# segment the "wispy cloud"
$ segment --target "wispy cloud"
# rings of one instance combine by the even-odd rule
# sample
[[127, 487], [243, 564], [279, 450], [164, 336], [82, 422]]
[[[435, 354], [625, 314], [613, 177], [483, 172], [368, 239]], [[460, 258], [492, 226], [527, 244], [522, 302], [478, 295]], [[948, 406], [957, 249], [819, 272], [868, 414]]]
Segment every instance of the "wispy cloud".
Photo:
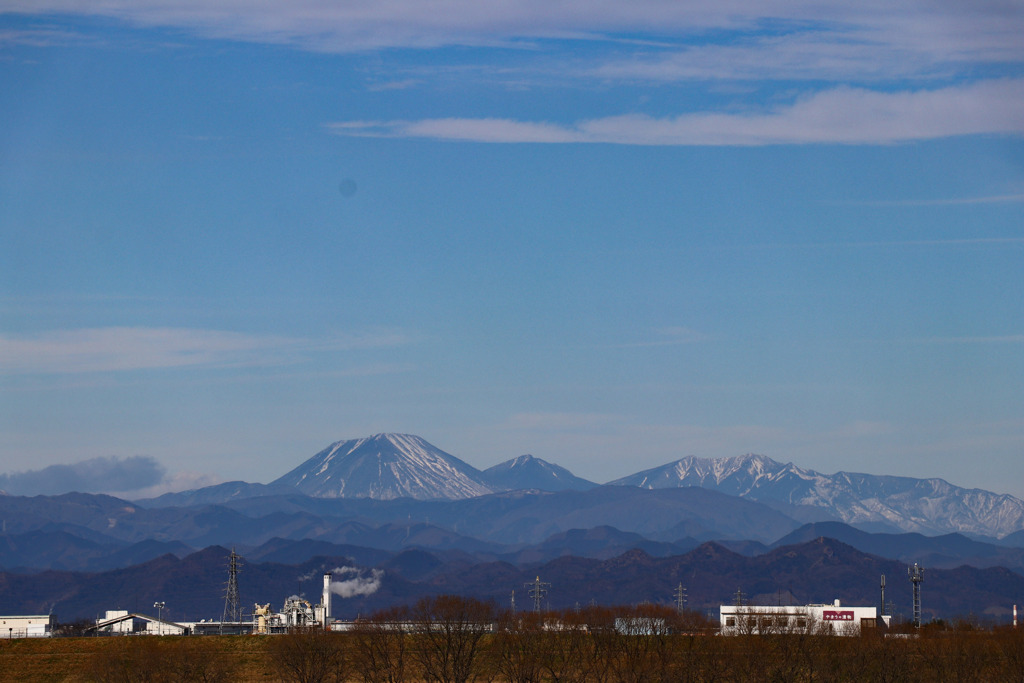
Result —
[[640, 341], [623, 343], [615, 346], [619, 348], [637, 348], [650, 347], [671, 346], [696, 343], [709, 340], [710, 336], [686, 327], [673, 326], [654, 330], [651, 339]]
[[937, 199], [919, 199], [864, 201], [850, 200], [852, 201], [828, 202], [828, 204], [850, 206], [877, 206], [910, 207], [974, 205], [1020, 203], [1024, 202], [1024, 193], [1016, 193], [1012, 194], [992, 195], [974, 197], [945, 198]]
[[613, 424], [620, 423], [623, 418], [616, 415], [596, 413], [561, 412], [530, 412], [511, 415], [501, 429], [517, 431], [521, 430], [531, 432], [589, 432], [595, 429], [603, 430]]
[[41, 26], [28, 28], [0, 30], [0, 47], [11, 46], [45, 47], [75, 45], [99, 45], [100, 41], [96, 38], [80, 32], [67, 30], [59, 27]]
[[418, 79], [404, 79], [402, 80], [389, 80], [371, 84], [367, 86], [367, 90], [374, 92], [382, 92], [400, 90], [404, 90], [416, 87], [422, 85], [422, 81]]
[[31, 373], [70, 373], [124, 371], [195, 366], [247, 366], [292, 363], [305, 352], [336, 351], [396, 346], [410, 341], [403, 332], [383, 331], [337, 336], [320, 340], [254, 335], [227, 331], [168, 328], [113, 327], [54, 331], [30, 335], [0, 335], [0, 373], [14, 374]]
[[166, 474], [158, 483], [147, 486], [126, 489], [106, 488], [101, 489], [101, 492], [133, 500], [141, 500], [157, 497], [166, 493], [193, 490], [222, 483], [225, 478], [207, 473], [184, 471]]
[[751, 243], [714, 248], [719, 249], [751, 251], [766, 251], [796, 249], [803, 250], [862, 249], [884, 249], [898, 247], [948, 247], [983, 246], [1024, 245], [1024, 237], [993, 237], [989, 238], [956, 238], [921, 240], [889, 240], [832, 242], [774, 243]]
[[710, 30], [778, 33], [783, 30], [803, 35], [809, 27], [827, 29], [840, 52], [852, 42], [874, 45], [880, 51], [899, 45], [905, 53], [935, 49], [963, 58], [1020, 58], [1022, 13], [1012, 2], [914, 2], [894, 3], [883, 0], [867, 0], [857, 3], [804, 0], [694, 0], [687, 2], [640, 0], [628, 3], [585, 0], [567, 0], [557, 3], [529, 0], [480, 3], [474, 0], [353, 0], [343, 3], [308, 0], [274, 3], [254, 3], [243, 0], [111, 0], [87, 3], [76, 0], [3, 0], [0, 11], [34, 14], [87, 14], [110, 17], [141, 25], [182, 27], [212, 37], [290, 44], [314, 50], [349, 51], [385, 47], [428, 47], [444, 45], [506, 45], [513, 40], [595, 38], [609, 36], [618, 42], [646, 31], [666, 42], [668, 37], [693, 35]]
[[[947, 45], [914, 45], [903, 43], [887, 44], [878, 34], [867, 31], [832, 28], [828, 30], [795, 31], [782, 35], [754, 36], [729, 44], [691, 45], [669, 49], [649, 50], [605, 60], [587, 70], [587, 75], [604, 80], [664, 83], [719, 80], [842, 80], [852, 82], [888, 81], [909, 78], [932, 78], [950, 74], [954, 67], [951, 62], [970, 61], [967, 57], [949, 53]], [[989, 55], [994, 60], [1005, 55]], [[981, 58], [977, 53], [971, 53], [974, 59]]]
[[1019, 238], [972, 238], [950, 239], [922, 240], [886, 241], [866, 242], [854, 242], [839, 244], [823, 244], [822, 246], [874, 247], [913, 246], [933, 246], [937, 247], [950, 246], [971, 246], [1024, 244], [1024, 237]]
[[977, 336], [945, 337], [940, 337], [924, 338], [908, 340], [908, 343], [933, 344], [1017, 344], [1024, 343], [1024, 334], [1011, 334], [1009, 335]]
[[886, 144], [972, 134], [1024, 134], [1024, 79], [1003, 79], [941, 89], [893, 92], [841, 87], [798, 98], [797, 102], [765, 111], [688, 113], [670, 119], [634, 114], [587, 120], [571, 125], [499, 119], [442, 118], [413, 121], [350, 121], [327, 124], [330, 131], [338, 135], [412, 138], [497, 143], [605, 143], [631, 145], [726, 145], [743, 146], [822, 143], [855, 144]]
[[134, 491], [159, 484], [164, 479], [165, 470], [154, 458], [146, 456], [134, 456], [122, 459], [99, 457], [67, 465], [52, 465], [39, 470], [0, 474], [0, 488], [14, 495], [54, 495], [72, 491], [85, 492]]

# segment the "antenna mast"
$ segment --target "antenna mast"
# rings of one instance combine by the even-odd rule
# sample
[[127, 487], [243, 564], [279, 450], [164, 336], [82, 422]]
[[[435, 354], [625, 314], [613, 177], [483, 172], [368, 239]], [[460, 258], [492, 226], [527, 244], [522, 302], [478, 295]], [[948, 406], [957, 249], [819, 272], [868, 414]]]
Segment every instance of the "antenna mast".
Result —
[[921, 608], [920, 585], [923, 581], [923, 575], [924, 569], [915, 563], [912, 568], [908, 566], [908, 576], [913, 584], [913, 621], [915, 628], [921, 628]]

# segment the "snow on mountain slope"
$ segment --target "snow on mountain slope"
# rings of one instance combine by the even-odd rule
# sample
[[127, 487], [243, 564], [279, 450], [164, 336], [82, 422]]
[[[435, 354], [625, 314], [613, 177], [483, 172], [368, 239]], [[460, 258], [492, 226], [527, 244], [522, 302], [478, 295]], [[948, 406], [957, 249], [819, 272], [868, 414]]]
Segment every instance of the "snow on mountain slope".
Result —
[[392, 499], [406, 497], [423, 500], [468, 498], [492, 493], [493, 489], [483, 481], [478, 470], [416, 436], [401, 434], [379, 434], [371, 437], [336, 442], [272, 483], [271, 486], [288, 485], [309, 496], [327, 498], [359, 498]]
[[569, 470], [530, 455], [523, 455], [494, 466], [483, 471], [482, 476], [489, 485], [496, 490], [516, 490], [535, 489], [545, 491], [582, 490], [594, 488], [597, 484], [575, 476]]
[[783, 464], [761, 455], [747, 455], [738, 457], [711, 459], [689, 456], [678, 461], [627, 476], [609, 484], [657, 488], [696, 486], [753, 499], [785, 510], [799, 508], [820, 510], [823, 514], [850, 524], [882, 524], [898, 529], [929, 534], [954, 532], [988, 536], [1002, 536], [1024, 528], [1024, 502], [1014, 497], [981, 490], [960, 488], [940, 479], [923, 479], [842, 472], [826, 475], [788, 463]]

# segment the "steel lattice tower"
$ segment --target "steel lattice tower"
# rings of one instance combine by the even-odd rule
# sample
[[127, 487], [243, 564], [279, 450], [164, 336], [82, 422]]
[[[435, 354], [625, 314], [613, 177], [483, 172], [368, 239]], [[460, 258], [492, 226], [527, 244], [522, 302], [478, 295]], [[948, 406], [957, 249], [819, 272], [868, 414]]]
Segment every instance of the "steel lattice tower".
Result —
[[225, 604], [222, 619], [222, 629], [225, 622], [234, 622], [236, 623], [241, 621], [241, 612], [237, 577], [241, 566], [240, 559], [233, 547], [229, 559], [229, 577], [225, 592]]
[[923, 581], [923, 575], [924, 569], [915, 563], [912, 568], [908, 566], [908, 576], [913, 584], [913, 623], [916, 628], [920, 628], [922, 623], [921, 616], [921, 608], [920, 585]]
[[681, 614], [684, 612], [687, 600], [687, 591], [680, 582], [674, 594], [677, 612]]
[[523, 584], [529, 589], [528, 594], [533, 599], [534, 611], [538, 612], [542, 611], [542, 605], [544, 597], [546, 596], [551, 583], [541, 582], [538, 575], [534, 582]]

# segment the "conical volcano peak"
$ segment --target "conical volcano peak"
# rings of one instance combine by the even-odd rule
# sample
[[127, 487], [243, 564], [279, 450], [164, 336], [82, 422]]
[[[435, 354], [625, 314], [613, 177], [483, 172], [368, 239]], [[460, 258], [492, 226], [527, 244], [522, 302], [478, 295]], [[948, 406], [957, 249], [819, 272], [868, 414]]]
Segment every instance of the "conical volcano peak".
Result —
[[391, 499], [405, 497], [420, 499], [452, 499], [473, 497], [493, 492], [492, 488], [483, 482], [479, 471], [456, 457], [439, 449], [420, 437], [408, 434], [382, 433], [368, 437], [335, 442], [278, 480], [273, 484], [287, 484], [310, 496], [329, 497]]

